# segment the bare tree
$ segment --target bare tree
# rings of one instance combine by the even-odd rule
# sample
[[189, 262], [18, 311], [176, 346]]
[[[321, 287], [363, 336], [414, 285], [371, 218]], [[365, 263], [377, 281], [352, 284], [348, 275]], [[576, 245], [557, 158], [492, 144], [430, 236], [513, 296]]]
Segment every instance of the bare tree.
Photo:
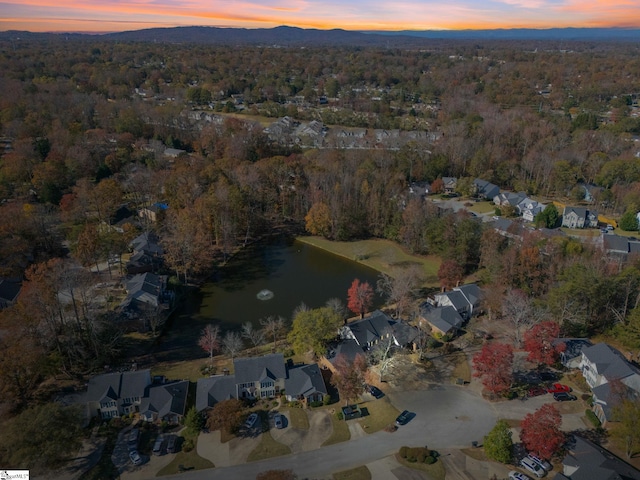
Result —
[[513, 330], [511, 334], [514, 343], [514, 347], [519, 348], [522, 344], [524, 332], [541, 320], [542, 312], [534, 307], [531, 297], [527, 296], [523, 291], [515, 289], [509, 289], [506, 293], [502, 302], [502, 316], [513, 324]]
[[222, 346], [226, 353], [230, 355], [232, 359], [243, 349], [244, 345], [241, 336], [237, 332], [229, 331], [225, 335], [222, 341]]
[[325, 305], [335, 311], [342, 319], [346, 318], [346, 312], [347, 312], [345, 304], [338, 298], [335, 297], [328, 300]]
[[379, 375], [379, 381], [382, 382], [384, 375], [393, 362], [393, 348], [395, 345], [394, 339], [391, 335], [379, 341], [370, 352], [370, 364], [377, 364]]
[[258, 347], [260, 345], [264, 342], [265, 332], [259, 329], [255, 329], [251, 322], [246, 322], [242, 324], [242, 331], [241, 333], [242, 337], [248, 340], [252, 343], [254, 347]]
[[211, 365], [213, 362], [213, 356], [216, 351], [220, 349], [220, 330], [218, 325], [208, 324], [202, 331], [201, 337], [198, 342], [198, 345], [209, 354]]
[[268, 335], [273, 338], [273, 346], [272, 351], [275, 353], [278, 336], [282, 335], [285, 329], [286, 320], [281, 316], [276, 317], [274, 316], [270, 316], [265, 319], [261, 319], [260, 322], [266, 335]]
[[416, 293], [424, 281], [424, 277], [421, 270], [418, 266], [414, 265], [407, 268], [398, 269], [394, 270], [393, 275], [381, 274], [377, 284], [377, 291], [381, 294], [386, 297], [388, 303], [395, 304], [396, 310], [396, 317], [400, 318], [407, 307], [408, 308]]

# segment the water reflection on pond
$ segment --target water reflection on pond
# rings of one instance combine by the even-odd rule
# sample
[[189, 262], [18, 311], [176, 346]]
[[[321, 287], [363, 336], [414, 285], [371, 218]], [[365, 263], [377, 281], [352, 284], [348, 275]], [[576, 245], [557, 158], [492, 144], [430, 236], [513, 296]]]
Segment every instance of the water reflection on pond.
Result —
[[[259, 320], [270, 315], [281, 316], [290, 321], [293, 310], [302, 302], [311, 308], [323, 306], [331, 298], [340, 298], [346, 306], [347, 291], [354, 278], [369, 282], [375, 288], [378, 272], [369, 268], [298, 241], [280, 238], [268, 244], [256, 245], [246, 249], [217, 274], [214, 280], [203, 285], [199, 292], [193, 294], [182, 308], [174, 316], [169, 332], [163, 339], [161, 349], [173, 359], [193, 357], [202, 354], [196, 342], [200, 332], [208, 323], [219, 324], [223, 330], [233, 329], [238, 330], [241, 324], [249, 321], [259, 328]], [[374, 302], [377, 307], [382, 304], [381, 298], [376, 296]], [[271, 292], [273, 296], [268, 300], [266, 291]]]

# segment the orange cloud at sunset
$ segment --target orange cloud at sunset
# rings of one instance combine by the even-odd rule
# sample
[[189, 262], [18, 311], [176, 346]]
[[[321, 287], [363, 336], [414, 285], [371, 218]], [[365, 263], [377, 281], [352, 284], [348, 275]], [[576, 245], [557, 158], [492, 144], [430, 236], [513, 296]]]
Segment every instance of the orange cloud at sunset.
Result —
[[325, 29], [340, 28], [351, 30], [403, 30], [526, 28], [578, 27], [640, 27], [640, 1], [626, 0], [454, 0], [444, 3], [439, 0], [402, 0], [398, 2], [385, 2], [378, 0], [343, 2], [332, 0], [313, 2], [306, 0], [240, 0], [236, 2], [195, 0], [92, 0], [81, 2], [74, 0], [25, 0], [18, 3], [0, 2], [0, 30], [107, 32], [140, 29], [142, 28], [196, 25], [227, 27], [268, 28], [283, 25]]

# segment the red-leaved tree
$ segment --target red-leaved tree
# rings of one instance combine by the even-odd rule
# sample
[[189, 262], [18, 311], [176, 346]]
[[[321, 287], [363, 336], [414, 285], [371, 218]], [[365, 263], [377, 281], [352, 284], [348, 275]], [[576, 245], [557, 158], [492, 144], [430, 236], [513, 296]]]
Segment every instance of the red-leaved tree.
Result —
[[536, 411], [525, 416], [521, 423], [521, 428], [520, 437], [527, 450], [544, 459], [550, 459], [562, 446], [565, 440], [565, 435], [560, 429], [562, 419], [560, 414], [556, 407], [552, 404], [545, 404]]
[[488, 343], [473, 357], [474, 377], [480, 377], [485, 388], [492, 393], [499, 394], [506, 392], [511, 387], [513, 374], [513, 349], [511, 345], [498, 343]]
[[215, 326], [209, 323], [202, 331], [201, 336], [198, 342], [198, 345], [209, 354], [211, 365], [213, 362], [213, 356], [216, 351], [220, 349], [220, 333], [219, 326]]
[[459, 263], [454, 260], [446, 260], [441, 263], [437, 274], [442, 288], [445, 289], [451, 289], [457, 286], [462, 280], [464, 276], [464, 269]]
[[336, 358], [333, 363], [335, 370], [331, 380], [333, 384], [337, 389], [342, 400], [344, 400], [346, 406], [351, 400], [355, 400], [364, 392], [365, 375], [368, 367], [366, 359], [363, 354], [357, 354], [354, 360], [351, 363], [344, 354], [339, 354]]
[[563, 342], [553, 345], [553, 340], [558, 338], [560, 332], [560, 328], [559, 324], [553, 321], [545, 321], [537, 324], [524, 334], [524, 348], [528, 353], [527, 361], [535, 362], [539, 364], [550, 365], [554, 364], [558, 359], [561, 352], [567, 347]]
[[348, 307], [353, 313], [358, 314], [364, 319], [364, 315], [373, 304], [374, 292], [372, 286], [367, 282], [360, 282], [360, 280], [356, 278], [352, 283], [352, 284], [348, 291]]

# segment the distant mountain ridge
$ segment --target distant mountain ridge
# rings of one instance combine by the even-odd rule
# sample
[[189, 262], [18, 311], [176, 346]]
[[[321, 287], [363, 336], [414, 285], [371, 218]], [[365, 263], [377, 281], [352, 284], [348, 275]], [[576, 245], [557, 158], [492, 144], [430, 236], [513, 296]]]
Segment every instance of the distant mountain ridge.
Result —
[[68, 40], [75, 39], [91, 40], [95, 39], [128, 42], [183, 43], [233, 45], [300, 46], [387, 46], [391, 47], [420, 45], [439, 40], [500, 40], [613, 41], [640, 42], [640, 29], [614, 28], [572, 28], [526, 29], [462, 30], [443, 30], [363, 31], [350, 31], [341, 29], [323, 30], [283, 26], [267, 29], [225, 28], [221, 27], [189, 26], [187, 27], [155, 28], [104, 34], [57, 33], [37, 33], [12, 31], [0, 32], [0, 39], [12, 40], [19, 38], [45, 39], [54, 37]]

